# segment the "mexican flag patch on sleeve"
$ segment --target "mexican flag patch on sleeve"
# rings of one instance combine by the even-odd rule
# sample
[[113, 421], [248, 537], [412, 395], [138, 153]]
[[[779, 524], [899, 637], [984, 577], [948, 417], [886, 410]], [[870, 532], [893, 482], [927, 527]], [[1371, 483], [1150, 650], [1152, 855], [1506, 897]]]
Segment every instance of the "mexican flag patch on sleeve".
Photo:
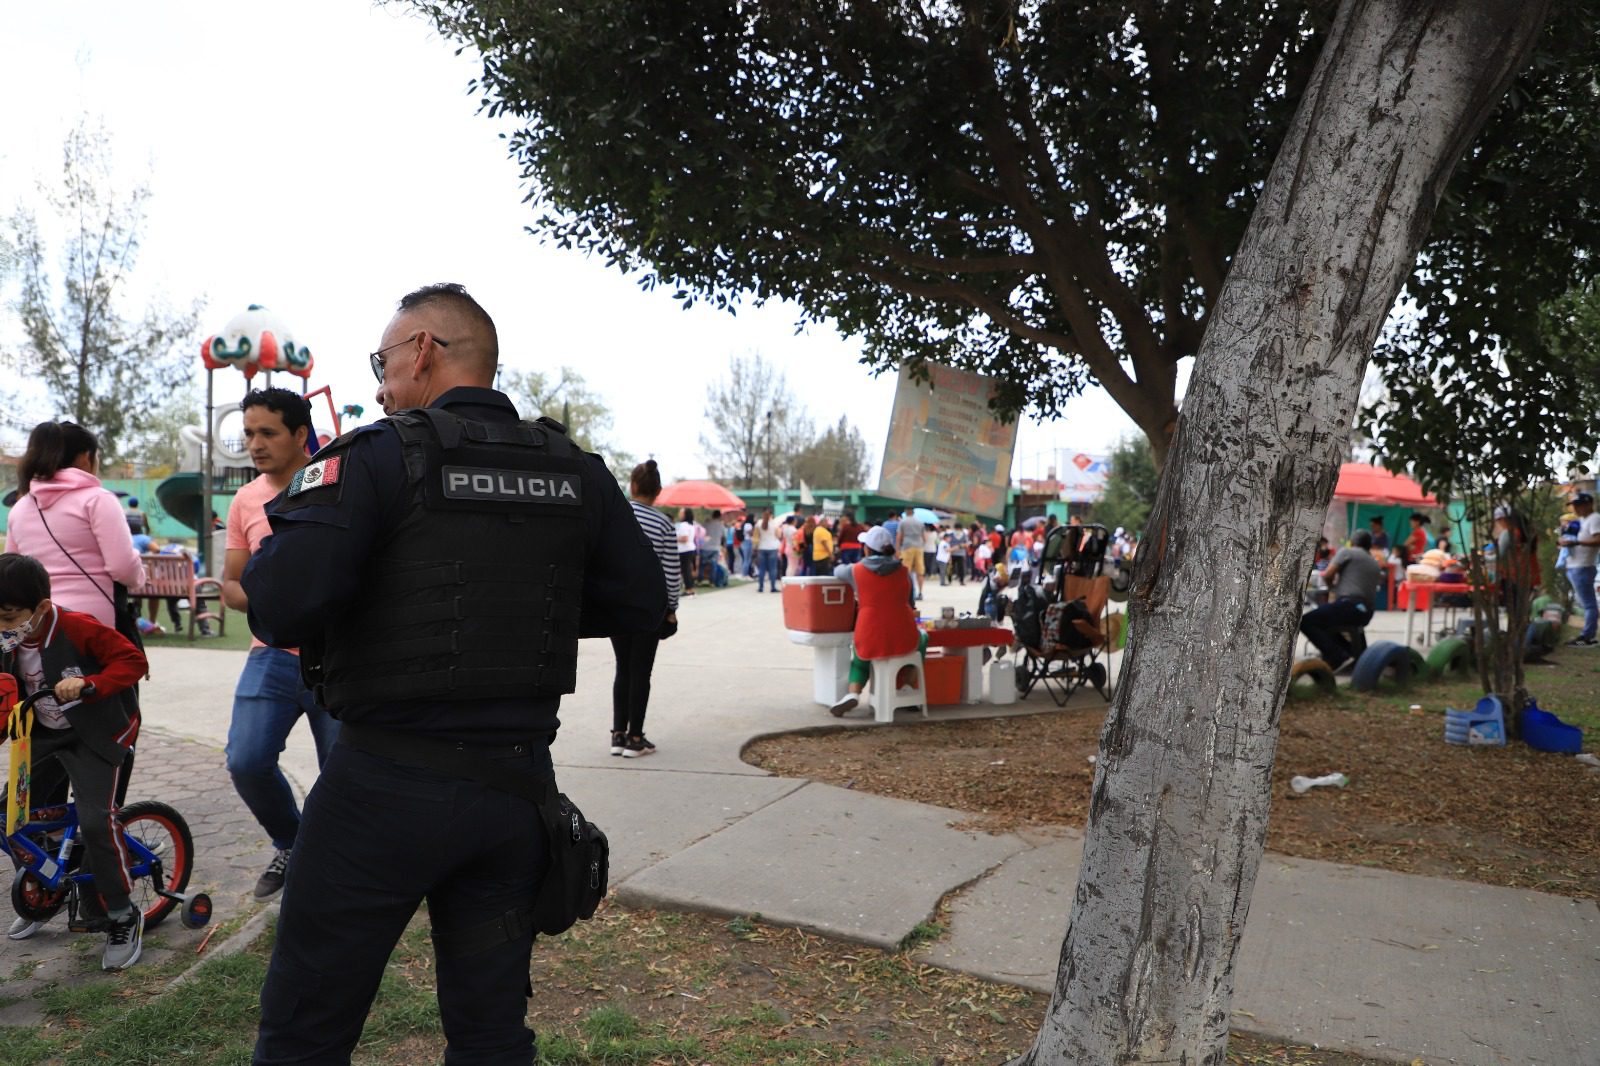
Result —
[[292, 497], [302, 492], [317, 488], [335, 485], [339, 479], [341, 458], [336, 456], [322, 461], [309, 464], [295, 474], [287, 491], [287, 496]]

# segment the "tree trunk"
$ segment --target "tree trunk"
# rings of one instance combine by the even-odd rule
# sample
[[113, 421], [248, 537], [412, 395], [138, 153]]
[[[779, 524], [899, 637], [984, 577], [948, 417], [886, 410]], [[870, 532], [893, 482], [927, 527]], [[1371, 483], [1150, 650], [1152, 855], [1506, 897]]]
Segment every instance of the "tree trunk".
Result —
[[1223, 1063], [1227, 1041], [1233, 966], [1263, 848], [1273, 759], [1303, 581], [1346, 447], [1365, 366], [1378, 330], [1414, 259], [1449, 173], [1531, 47], [1548, 5], [1520, 0], [1347, 0], [1338, 13], [1207, 327], [1135, 574], [1129, 658], [1102, 736], [1081, 870], [1049, 1012], [1022, 1064]]

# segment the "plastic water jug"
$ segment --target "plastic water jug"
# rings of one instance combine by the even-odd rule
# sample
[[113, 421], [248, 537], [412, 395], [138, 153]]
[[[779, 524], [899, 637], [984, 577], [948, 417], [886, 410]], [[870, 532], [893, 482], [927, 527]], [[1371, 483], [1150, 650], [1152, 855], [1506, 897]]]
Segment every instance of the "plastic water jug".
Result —
[[1472, 711], [1447, 709], [1445, 715], [1445, 739], [1447, 743], [1476, 746], [1481, 745], [1503, 746], [1507, 743], [1502, 703], [1497, 697], [1490, 695], [1481, 699]]
[[1017, 694], [1014, 663], [1008, 658], [997, 657], [991, 664], [989, 670], [989, 695], [991, 703], [997, 705], [1008, 705], [1016, 702]]

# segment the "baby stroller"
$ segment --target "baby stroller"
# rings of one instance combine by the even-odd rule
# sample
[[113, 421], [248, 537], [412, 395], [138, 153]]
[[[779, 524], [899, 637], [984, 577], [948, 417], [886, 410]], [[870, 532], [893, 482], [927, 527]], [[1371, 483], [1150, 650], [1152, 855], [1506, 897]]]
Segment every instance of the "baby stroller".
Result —
[[1080, 687], [1091, 685], [1108, 703], [1111, 697], [1108, 664], [1103, 659], [1111, 645], [1110, 621], [1107, 611], [1111, 580], [1103, 576], [1080, 576], [1062, 572], [1055, 578], [1053, 603], [1040, 585], [1024, 585], [1019, 592], [1014, 618], [1015, 639], [1024, 652], [1016, 674], [1019, 695], [1026, 696], [1040, 683], [1058, 707], [1064, 705]]
[[1056, 526], [1048, 535], [1042, 552], [1040, 568], [1041, 580], [1058, 579], [1063, 574], [1086, 578], [1102, 576], [1110, 538], [1107, 527], [1096, 524]]

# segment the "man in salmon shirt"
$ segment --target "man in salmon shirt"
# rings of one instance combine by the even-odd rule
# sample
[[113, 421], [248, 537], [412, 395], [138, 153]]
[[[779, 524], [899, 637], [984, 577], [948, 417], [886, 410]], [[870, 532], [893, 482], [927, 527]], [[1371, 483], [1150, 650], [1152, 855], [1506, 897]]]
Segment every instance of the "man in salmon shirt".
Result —
[[[247, 662], [237, 684], [225, 758], [237, 791], [272, 841], [276, 853], [254, 888], [255, 898], [268, 899], [283, 887], [287, 867], [300, 822], [300, 812], [291, 788], [277, 761], [289, 734], [303, 713], [312, 732], [320, 768], [337, 738], [338, 722], [319, 706], [302, 680], [296, 651], [268, 647], [254, 638]], [[241, 403], [247, 449], [260, 475], [238, 491], [229, 509], [222, 595], [227, 606], [242, 613], [248, 610], [248, 597], [239, 582], [248, 561], [271, 531], [263, 508], [288, 487], [292, 479], [310, 460], [305, 446], [311, 430], [309, 406], [303, 397], [287, 389], [250, 390]]]

